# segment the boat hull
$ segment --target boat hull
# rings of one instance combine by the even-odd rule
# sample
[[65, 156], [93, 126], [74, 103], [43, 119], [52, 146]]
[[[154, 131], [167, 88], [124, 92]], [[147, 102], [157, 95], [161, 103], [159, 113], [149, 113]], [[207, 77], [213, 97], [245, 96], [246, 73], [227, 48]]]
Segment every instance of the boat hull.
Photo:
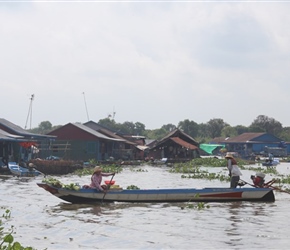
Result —
[[262, 166], [271, 167], [275, 167], [279, 164], [276, 163], [264, 162], [263, 161]]
[[70, 203], [84, 203], [107, 202], [122, 202], [145, 203], [143, 202], [152, 203], [177, 202], [220, 202], [243, 201], [258, 201], [273, 202], [276, 200], [272, 189], [268, 188], [238, 188], [234, 189], [228, 188], [215, 188], [193, 189], [158, 189], [136, 190], [127, 190], [119, 189], [115, 190], [111, 189], [105, 194], [94, 189], [81, 189], [77, 191], [60, 188], [57, 188], [45, 183], [37, 183], [37, 185], [59, 198]]
[[262, 162], [262, 166], [273, 167], [278, 166], [276, 165], [280, 164], [279, 160], [275, 158], [273, 161], [268, 161]]
[[26, 168], [20, 166], [15, 163], [9, 163], [8, 166], [9, 169], [12, 174], [12, 175], [20, 177], [33, 177], [38, 176], [42, 174], [41, 172], [35, 169], [30, 170]]

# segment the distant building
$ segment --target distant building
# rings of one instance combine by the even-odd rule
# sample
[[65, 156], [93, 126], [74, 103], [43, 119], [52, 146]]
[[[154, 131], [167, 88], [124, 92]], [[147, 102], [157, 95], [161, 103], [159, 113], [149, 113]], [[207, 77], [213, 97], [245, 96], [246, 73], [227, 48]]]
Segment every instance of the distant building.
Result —
[[182, 131], [178, 129], [175, 129], [159, 141], [152, 146], [149, 150], [148, 157], [151, 158], [158, 159], [167, 158], [168, 162], [173, 161], [187, 161], [191, 159], [199, 157], [199, 144], [193, 138], [186, 134]]
[[[144, 150], [143, 145], [139, 145], [137, 142], [131, 141], [92, 121], [90, 121], [83, 124], [77, 123], [69, 123], [50, 132], [49, 134], [57, 137], [54, 146], [54, 154], [62, 158], [73, 160], [80, 160], [87, 161], [91, 160], [104, 161], [133, 160], [144, 160]], [[65, 145], [69, 145], [66, 148]]]
[[5, 119], [0, 118], [0, 158], [4, 157], [9, 158], [9, 161], [14, 161], [19, 162], [22, 158], [24, 161], [28, 161], [31, 159], [38, 157], [44, 157], [50, 153], [50, 146], [51, 142], [55, 140], [55, 137], [53, 136], [44, 135], [31, 133], [17, 125]]
[[209, 143], [217, 143], [225, 145], [226, 149], [231, 152], [236, 152], [243, 158], [249, 158], [252, 154], [258, 155], [263, 154], [267, 155], [271, 151], [274, 156], [278, 157], [287, 156], [290, 151], [290, 147], [289, 143], [285, 143], [279, 138], [271, 134], [265, 133], [243, 133], [243, 134], [230, 138], [216, 138]]

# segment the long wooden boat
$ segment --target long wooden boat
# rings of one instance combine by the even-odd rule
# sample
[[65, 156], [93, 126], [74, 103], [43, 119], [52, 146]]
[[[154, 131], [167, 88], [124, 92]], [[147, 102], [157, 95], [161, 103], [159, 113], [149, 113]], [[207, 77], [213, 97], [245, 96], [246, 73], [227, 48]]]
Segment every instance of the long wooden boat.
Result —
[[221, 202], [244, 201], [256, 202], [257, 201], [274, 202], [275, 198], [273, 190], [270, 188], [237, 188], [233, 189], [229, 188], [211, 188], [195, 189], [191, 188], [185, 189], [142, 189], [134, 190], [118, 188], [119, 189], [109, 189], [106, 194], [100, 192], [95, 189], [87, 189], [81, 188], [78, 190], [72, 190], [64, 188], [58, 188], [46, 183], [37, 183], [38, 186], [44, 189], [53, 195], [69, 203], [83, 203], [106, 202], [133, 202], [137, 203], [146, 202], [154, 203], [171, 202]]
[[33, 177], [38, 176], [43, 174], [43, 173], [39, 171], [34, 168], [30, 169], [19, 166], [17, 163], [13, 162], [9, 162], [8, 165], [8, 167], [12, 175], [20, 177]]

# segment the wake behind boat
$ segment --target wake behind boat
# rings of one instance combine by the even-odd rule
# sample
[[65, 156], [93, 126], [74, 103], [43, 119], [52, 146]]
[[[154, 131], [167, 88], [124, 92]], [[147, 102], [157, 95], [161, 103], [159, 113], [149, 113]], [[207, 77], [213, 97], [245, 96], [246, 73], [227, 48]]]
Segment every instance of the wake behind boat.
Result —
[[30, 167], [31, 168], [27, 168], [19, 166], [16, 162], [9, 162], [8, 165], [8, 167], [12, 175], [20, 177], [33, 177], [38, 176], [43, 174], [43, 173], [39, 171], [34, 168]]
[[80, 188], [76, 190], [67, 189], [67, 188], [58, 187], [45, 183], [38, 183], [36, 184], [58, 198], [70, 203], [79, 203], [112, 202], [125, 202], [142, 203], [147, 202], [153, 203], [176, 202], [221, 202], [244, 201], [259, 202], [257, 201], [274, 202], [275, 198], [273, 190], [270, 188], [215, 188], [210, 188], [196, 189], [192, 188], [184, 189], [139, 189], [131, 190], [133, 189], [111, 188], [105, 193], [92, 189]]

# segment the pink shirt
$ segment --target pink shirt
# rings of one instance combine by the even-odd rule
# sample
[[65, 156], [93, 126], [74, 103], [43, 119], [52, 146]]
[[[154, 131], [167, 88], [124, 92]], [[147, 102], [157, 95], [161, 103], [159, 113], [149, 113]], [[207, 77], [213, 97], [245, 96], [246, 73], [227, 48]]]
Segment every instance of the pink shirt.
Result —
[[90, 186], [91, 188], [95, 188], [99, 190], [99, 191], [103, 191], [103, 189], [101, 185], [102, 181], [102, 176], [109, 176], [113, 174], [109, 173], [106, 173], [96, 174], [97, 173], [93, 174], [91, 178], [91, 182]]

